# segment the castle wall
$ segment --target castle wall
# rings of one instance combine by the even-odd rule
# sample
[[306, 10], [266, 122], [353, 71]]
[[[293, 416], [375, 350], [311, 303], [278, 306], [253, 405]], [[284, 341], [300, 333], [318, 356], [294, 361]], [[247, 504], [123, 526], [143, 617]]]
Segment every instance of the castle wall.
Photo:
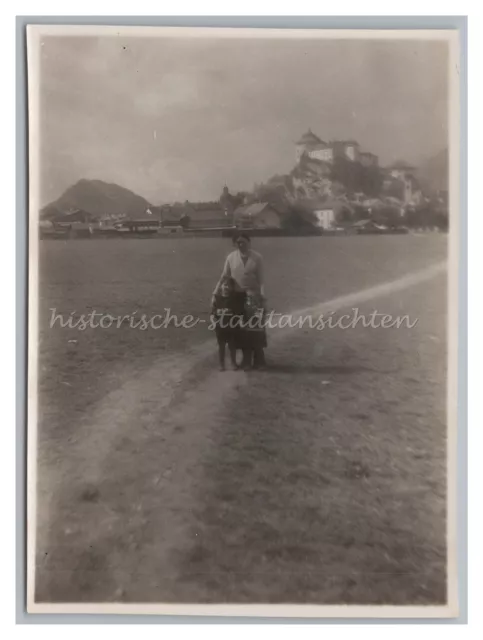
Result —
[[329, 162], [333, 162], [333, 149], [329, 147], [322, 149], [313, 149], [308, 152], [308, 156], [313, 159]]

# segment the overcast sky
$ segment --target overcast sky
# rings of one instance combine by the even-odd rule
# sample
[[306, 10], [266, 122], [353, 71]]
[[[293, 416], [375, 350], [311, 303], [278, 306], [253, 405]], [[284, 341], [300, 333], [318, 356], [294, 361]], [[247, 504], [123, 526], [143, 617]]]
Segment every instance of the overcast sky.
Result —
[[69, 186], [82, 178], [100, 179], [127, 187], [155, 204], [178, 200], [202, 200], [217, 199], [225, 182], [233, 191], [252, 188], [254, 182], [264, 181], [272, 175], [289, 171], [294, 163], [294, 143], [309, 127], [323, 139], [355, 138], [363, 148], [379, 155], [382, 165], [400, 158], [416, 164], [447, 146], [447, 71], [446, 44], [434, 42], [283, 40], [230, 40], [97, 37], [42, 38], [41, 52], [41, 173], [43, 205], [56, 198]]

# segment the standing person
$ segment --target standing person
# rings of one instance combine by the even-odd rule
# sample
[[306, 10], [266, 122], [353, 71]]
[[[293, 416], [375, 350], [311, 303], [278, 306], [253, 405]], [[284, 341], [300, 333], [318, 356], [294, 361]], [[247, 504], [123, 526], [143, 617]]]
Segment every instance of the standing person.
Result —
[[245, 233], [240, 232], [234, 236], [233, 240], [234, 250], [227, 256], [221, 276], [213, 292], [213, 296], [219, 292], [224, 277], [228, 276], [233, 278], [235, 282], [235, 290], [239, 293], [245, 293], [249, 290], [263, 296], [264, 295], [263, 272], [263, 263], [262, 256], [258, 253], [251, 249], [251, 244], [249, 236]]
[[[233, 295], [238, 296], [238, 304], [246, 304], [247, 290], [264, 299], [263, 264], [262, 256], [251, 249], [251, 244], [249, 236], [246, 233], [240, 232], [233, 237], [233, 244], [235, 249], [227, 256], [221, 276], [213, 292], [212, 302], [219, 292], [222, 282], [227, 276], [233, 278], [235, 291]], [[247, 343], [247, 348], [244, 352], [244, 357], [243, 364], [244, 368], [248, 368], [251, 364], [248, 362], [250, 347]]]

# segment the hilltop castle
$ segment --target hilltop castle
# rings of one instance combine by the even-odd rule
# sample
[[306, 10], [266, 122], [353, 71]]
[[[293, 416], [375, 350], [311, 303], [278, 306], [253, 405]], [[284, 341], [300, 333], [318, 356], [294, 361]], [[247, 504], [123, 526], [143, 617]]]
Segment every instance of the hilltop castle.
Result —
[[[366, 167], [379, 167], [378, 156], [368, 151], [362, 151], [359, 144], [353, 140], [335, 140], [328, 142], [323, 141], [309, 129], [296, 143], [296, 162], [299, 163], [303, 157], [331, 164], [340, 157], [353, 162], [357, 162]], [[415, 176], [416, 168], [403, 161], [398, 161], [385, 168], [381, 168], [381, 172], [384, 177], [382, 188], [384, 192], [396, 194], [399, 199], [406, 204], [420, 202], [422, 197], [420, 186]]]
[[351, 161], [359, 162], [365, 166], [378, 166], [378, 158], [375, 154], [365, 151], [361, 151], [360, 146], [356, 141], [350, 140], [337, 140], [326, 142], [322, 140], [309, 129], [300, 139], [296, 144], [296, 161], [298, 164], [304, 155], [312, 159], [331, 163], [337, 158], [345, 158]]

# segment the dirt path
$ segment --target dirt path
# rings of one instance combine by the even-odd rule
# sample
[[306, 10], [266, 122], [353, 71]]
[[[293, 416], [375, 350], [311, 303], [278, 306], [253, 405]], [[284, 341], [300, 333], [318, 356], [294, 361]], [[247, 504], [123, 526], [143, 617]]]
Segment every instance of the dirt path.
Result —
[[[222, 430], [230, 406], [249, 391], [249, 376], [243, 372], [213, 373], [213, 345], [210, 341], [187, 353], [160, 360], [135, 380], [128, 375], [117, 390], [107, 395], [76, 427], [76, 439], [70, 442], [63, 458], [55, 468], [42, 469], [41, 510], [38, 515], [37, 550], [37, 600], [60, 602], [131, 601], [156, 601], [197, 600], [200, 585], [181, 579], [186, 570], [183, 561], [192, 551], [192, 537], [198, 536], [193, 528], [198, 510], [199, 488], [206, 476], [206, 464], [218, 444], [213, 438]], [[410, 288], [430, 280], [444, 271], [444, 264], [439, 264], [391, 282], [335, 299], [299, 312], [318, 314], [337, 310]], [[278, 332], [274, 339], [281, 340], [289, 335], [286, 330]]]

